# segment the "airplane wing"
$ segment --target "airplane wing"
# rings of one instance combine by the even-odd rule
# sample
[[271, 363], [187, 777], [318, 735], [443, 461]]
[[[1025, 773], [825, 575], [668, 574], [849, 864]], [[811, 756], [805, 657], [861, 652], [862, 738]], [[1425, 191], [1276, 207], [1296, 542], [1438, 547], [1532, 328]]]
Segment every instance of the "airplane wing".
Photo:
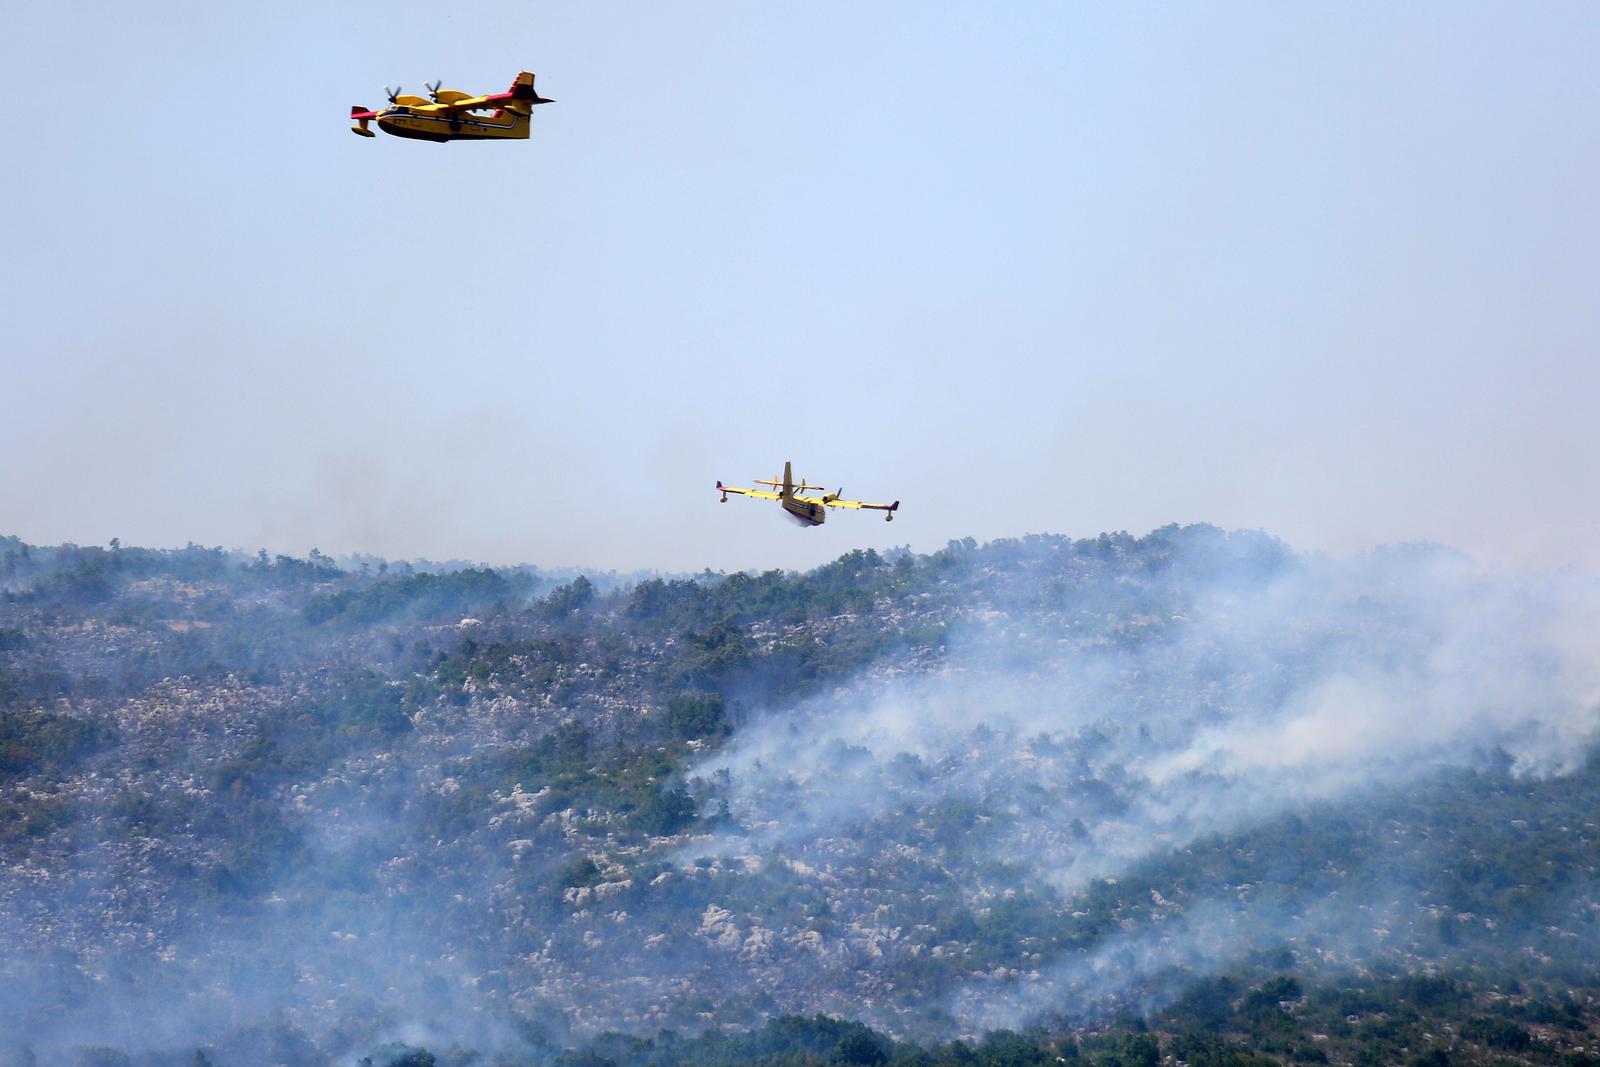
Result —
[[533, 74], [523, 73], [507, 92], [477, 96], [472, 96], [453, 90], [441, 90], [436, 93], [436, 102], [420, 110], [436, 113], [453, 113], [467, 110], [488, 109], [499, 109], [505, 102], [518, 101], [531, 106], [555, 101], [538, 95], [533, 86], [534, 78]]
[[453, 113], [467, 110], [499, 108], [501, 102], [514, 99], [511, 93], [503, 93], [483, 96], [469, 97], [451, 101], [442, 101], [414, 109], [432, 113]]
[[730, 493], [749, 496], [757, 498], [777, 500], [783, 498], [781, 493], [752, 489], [725, 486], [718, 481], [716, 488], [719, 493], [725, 494]]
[[899, 506], [898, 500], [890, 504], [873, 503], [838, 499], [832, 499], [825, 497], [819, 501], [829, 507], [881, 510], [892, 512], [897, 510]]

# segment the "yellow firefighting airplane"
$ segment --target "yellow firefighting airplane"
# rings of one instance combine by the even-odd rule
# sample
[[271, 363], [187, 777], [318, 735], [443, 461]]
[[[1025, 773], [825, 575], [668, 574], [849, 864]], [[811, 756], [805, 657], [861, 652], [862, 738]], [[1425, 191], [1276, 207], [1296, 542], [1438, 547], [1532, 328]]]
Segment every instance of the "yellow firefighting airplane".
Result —
[[424, 83], [432, 100], [400, 94], [400, 87], [384, 90], [390, 105], [376, 112], [360, 106], [351, 107], [352, 132], [367, 137], [375, 137], [367, 124], [375, 119], [380, 130], [395, 136], [441, 142], [456, 140], [523, 139], [528, 138], [532, 106], [555, 101], [538, 96], [534, 88], [534, 74], [521, 71], [506, 93], [474, 96], [455, 90], [441, 90], [441, 82]]
[[810, 497], [799, 495], [803, 490], [822, 490], [824, 486], [801, 483], [797, 485], [793, 482], [790, 462], [786, 462], [782, 481], [757, 479], [755, 483], [781, 489], [777, 492], [724, 486], [720, 481], [715, 484], [722, 504], [728, 502], [728, 493], [781, 501], [782, 508], [791, 519], [804, 526], [822, 525], [826, 519], [826, 509], [830, 507], [881, 510], [885, 512], [885, 521], [892, 521], [900, 502], [897, 500], [891, 504], [868, 503], [841, 499], [842, 489], [835, 493], [826, 493], [820, 497]]

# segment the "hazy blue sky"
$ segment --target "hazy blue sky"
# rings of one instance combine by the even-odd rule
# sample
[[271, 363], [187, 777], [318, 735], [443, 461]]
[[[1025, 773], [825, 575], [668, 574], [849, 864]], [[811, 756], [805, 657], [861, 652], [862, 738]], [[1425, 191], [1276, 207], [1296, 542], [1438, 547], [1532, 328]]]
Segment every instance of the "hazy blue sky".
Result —
[[[936, 548], [951, 537], [1145, 530], [1172, 521], [1264, 528], [1301, 548], [1344, 551], [1387, 540], [1436, 539], [1490, 558], [1600, 566], [1600, 359], [1600, 8], [1593, 4], [658, 4], [168, 3], [23, 5], [7, 17], [7, 252], [0, 264], [0, 527], [35, 542], [183, 544], [667, 569], [807, 566], [857, 546]], [[349, 106], [379, 104], [384, 82], [497, 92], [524, 68], [557, 103], [539, 110], [530, 142], [438, 145], [348, 133]], [[711, 484], [773, 474], [790, 457], [805, 476], [871, 499], [903, 499], [898, 521], [847, 513], [804, 531], [755, 501], [718, 506]]]

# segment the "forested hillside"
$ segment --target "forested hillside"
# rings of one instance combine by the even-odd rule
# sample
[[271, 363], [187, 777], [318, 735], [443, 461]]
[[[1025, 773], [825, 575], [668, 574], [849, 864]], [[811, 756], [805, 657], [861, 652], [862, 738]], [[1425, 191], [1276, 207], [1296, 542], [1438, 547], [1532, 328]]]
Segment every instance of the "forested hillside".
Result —
[[347, 1065], [865, 1063], [1455, 1063], [1600, 1061], [1600, 761], [1593, 753], [1600, 682], [1600, 595], [1581, 578], [1497, 576], [1446, 550], [1410, 546], [1341, 561], [1299, 556], [1262, 534], [1170, 527], [1146, 535], [954, 543], [933, 554], [853, 552], [811, 572], [630, 579], [237, 554], [215, 549], [39, 547], [0, 537], [0, 1059], [20, 1067]]

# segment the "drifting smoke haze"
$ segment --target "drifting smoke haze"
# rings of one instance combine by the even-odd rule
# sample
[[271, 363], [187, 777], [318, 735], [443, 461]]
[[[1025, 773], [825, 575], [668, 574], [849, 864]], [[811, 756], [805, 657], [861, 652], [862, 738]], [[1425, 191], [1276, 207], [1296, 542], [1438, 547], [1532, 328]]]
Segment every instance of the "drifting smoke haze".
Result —
[[[1598, 723], [1600, 586], [1581, 576], [1497, 574], [1445, 549], [1406, 546], [1346, 560], [1297, 556], [1267, 537], [1201, 527], [1077, 542], [1049, 537], [882, 558], [857, 553], [808, 576], [713, 577], [599, 593], [580, 580], [535, 598], [476, 576], [485, 597], [428, 612], [416, 603], [335, 632], [326, 600], [232, 593], [253, 642], [286, 641], [311, 613], [326, 640], [298, 645], [282, 669], [155, 677], [131, 696], [60, 698], [76, 721], [105, 721], [117, 740], [56, 777], [8, 783], [12, 810], [51, 810], [53, 823], [3, 839], [0, 933], [8, 946], [0, 1019], [44, 1059], [65, 1062], [83, 1045], [167, 1052], [203, 1046], [228, 1066], [351, 1058], [405, 1045], [536, 1057], [599, 1032], [751, 1026], [779, 1012], [833, 1012], [922, 1040], [1162, 1006], [1195, 978], [1273, 951], [1303, 970], [1361, 966], [1382, 955], [1430, 960], [1439, 903], [1397, 812], [1456, 772], [1506, 775], [1534, 786], [1581, 770]], [[1367, 820], [1382, 828], [1345, 854], [1294, 855], [1286, 841]], [[139, 622], [88, 629], [133, 654]], [[13, 601], [8, 626], [50, 630], [26, 598]], [[1588, 908], [1594, 885], [1580, 878], [1551, 907]], [[798, 599], [836, 588], [858, 601], [793, 608]], [[1226, 879], [1205, 866], [1222, 853], [1253, 857]], [[725, 717], [672, 738], [668, 727], [725, 707]], [[341, 611], [391, 587], [364, 577]], [[789, 651], [814, 657], [795, 674]]]
[[[1172, 598], [1182, 614], [1128, 616], [1117, 634], [1086, 642], [1073, 637], [1081, 622], [1119, 613], [1110, 603], [1084, 604], [1074, 616], [988, 605], [952, 644], [947, 667], [930, 676], [881, 678], [753, 722], [695, 773], [716, 782], [743, 830], [719, 839], [721, 850], [794, 866], [839, 840], [883, 841], [883, 850], [861, 862], [890, 871], [901, 842], [881, 828], [911, 810], [956, 806], [984, 813], [971, 828], [970, 860], [1015, 878], [1013, 886], [976, 879], [969, 888], [976, 905], [1032, 884], [1046, 884], [1066, 898], [1203, 836], [1236, 832], [1287, 813], [1310, 810], [1492, 758], [1507, 759], [1517, 775], [1568, 773], [1582, 762], [1600, 719], [1595, 584], [1570, 575], [1513, 576], [1485, 571], [1461, 555], [1420, 545], [1352, 559], [1238, 559], [1216, 576], [1217, 559], [1173, 560]], [[1362, 901], [1322, 901], [1290, 914], [1249, 900], [1194, 900], [1162, 926], [1108, 939], [1089, 955], [1028, 975], [1039, 987], [984, 975], [951, 994], [954, 1014], [967, 1032], [1033, 1022], [1042, 1014], [1083, 1015], [1166, 972], [1207, 973], [1269, 945], [1316, 937], [1347, 960], [1374, 946], [1393, 888]]]
[[[1566, 578], [1515, 580], [1483, 572], [1463, 558], [1428, 550], [1407, 550], [1348, 561], [1299, 560], [1268, 579], [1205, 588], [1178, 616], [1132, 618], [1119, 640], [1076, 643], [1073, 622], [991, 609], [952, 644], [948, 665], [933, 675], [875, 680], [756, 720], [695, 772], [705, 778], [725, 777], [735, 814], [761, 828], [729, 842], [764, 847], [840, 832], [902, 803], [895, 781], [917, 781], [927, 796], [994, 801], [997, 788], [1012, 815], [1025, 808], [1024, 795], [1052, 799], [1047, 816], [1008, 822], [984, 835], [995, 856], [1021, 863], [1068, 892], [1151, 851], [1306, 805], [1506, 752], [1521, 774], [1569, 772], [1581, 761], [1598, 722], [1600, 675], [1593, 585]], [[1127, 805], [1115, 814], [1072, 788], [1085, 780], [1103, 782], [1112, 771]], [[1089, 837], [1040, 853], [1039, 846], [1081, 817]], [[1082, 612], [1099, 619], [1106, 606], [1089, 605]]]

